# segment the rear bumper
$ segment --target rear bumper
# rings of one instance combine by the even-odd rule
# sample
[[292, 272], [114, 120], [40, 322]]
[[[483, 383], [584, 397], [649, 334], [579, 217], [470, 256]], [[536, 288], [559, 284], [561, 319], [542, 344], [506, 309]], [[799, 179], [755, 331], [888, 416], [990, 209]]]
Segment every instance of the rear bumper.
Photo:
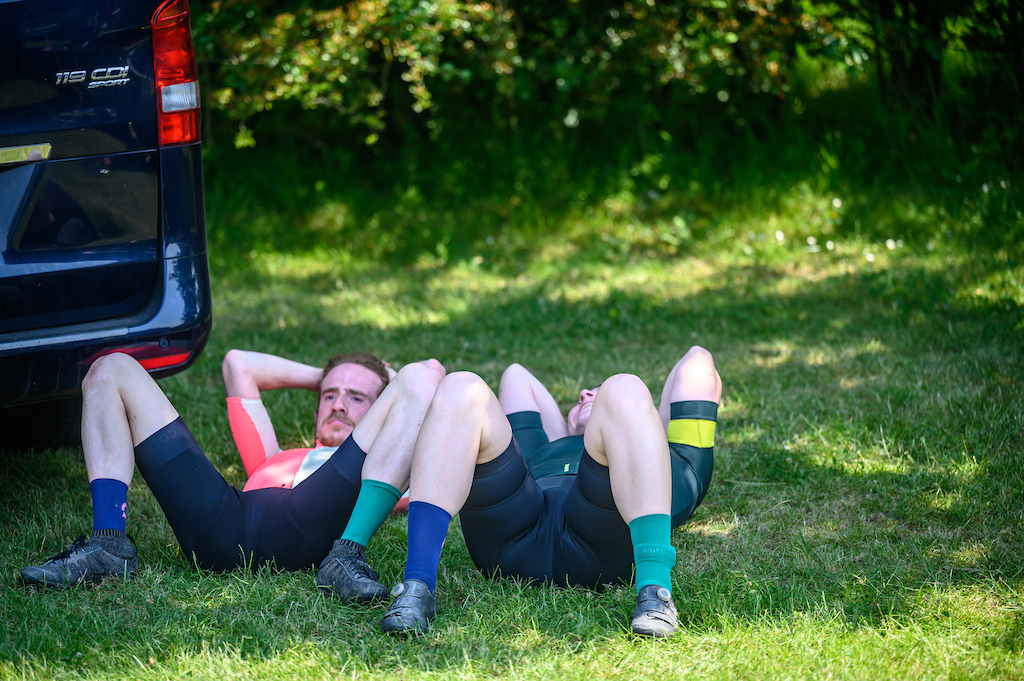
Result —
[[147, 305], [131, 316], [99, 322], [5, 334], [0, 342], [0, 407], [65, 398], [77, 394], [90, 365], [98, 356], [123, 349], [137, 357], [187, 355], [183, 361], [152, 372], [157, 377], [178, 372], [191, 365], [206, 345], [212, 324], [212, 304], [207, 253], [162, 260], [162, 280]]

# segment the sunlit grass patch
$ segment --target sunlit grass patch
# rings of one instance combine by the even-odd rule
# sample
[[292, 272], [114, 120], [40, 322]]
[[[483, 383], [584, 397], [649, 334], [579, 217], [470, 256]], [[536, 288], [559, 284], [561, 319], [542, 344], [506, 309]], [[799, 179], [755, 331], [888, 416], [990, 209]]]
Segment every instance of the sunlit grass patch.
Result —
[[[261, 349], [319, 364], [336, 351], [369, 348], [398, 365], [432, 354], [451, 368], [478, 371], [493, 387], [509, 362], [522, 362], [544, 378], [563, 408], [575, 401], [579, 390], [621, 370], [639, 373], [655, 393], [676, 359], [694, 342], [711, 349], [724, 382], [712, 487], [691, 521], [673, 533], [678, 558], [672, 583], [684, 630], [668, 642], [637, 641], [623, 631], [633, 606], [633, 587], [614, 586], [601, 592], [528, 586], [485, 578], [474, 569], [457, 525], [450, 529], [439, 580], [439, 615], [428, 637], [399, 641], [377, 629], [384, 608], [345, 605], [315, 592], [313, 570], [283, 575], [267, 569], [210, 576], [189, 566], [146, 485], [137, 479], [129, 496], [129, 525], [144, 554], [136, 581], [65, 594], [32, 594], [15, 583], [19, 567], [58, 551], [91, 522], [84, 464], [70, 451], [39, 453], [4, 462], [0, 567], [9, 577], [0, 594], [0, 678], [314, 678], [559, 679], [702, 675], [711, 678], [1015, 678], [1023, 675], [1021, 507], [1024, 485], [1019, 444], [1024, 436], [1024, 377], [1016, 264], [860, 241], [812, 252], [802, 244], [776, 242], [768, 255], [744, 252], [744, 242], [668, 258], [617, 252], [599, 237], [567, 246], [538, 244], [535, 260], [487, 254], [455, 261], [432, 257], [395, 265], [334, 247], [246, 253], [237, 261], [214, 261], [216, 329], [196, 366], [161, 383], [216, 465], [233, 484], [245, 479], [227, 428], [219, 362], [230, 347]], [[311, 394], [266, 396], [282, 444], [309, 443], [315, 397]], [[407, 519], [390, 518], [369, 546], [370, 561], [389, 584], [402, 578]], [[863, 256], [868, 247], [884, 249], [872, 263]]]

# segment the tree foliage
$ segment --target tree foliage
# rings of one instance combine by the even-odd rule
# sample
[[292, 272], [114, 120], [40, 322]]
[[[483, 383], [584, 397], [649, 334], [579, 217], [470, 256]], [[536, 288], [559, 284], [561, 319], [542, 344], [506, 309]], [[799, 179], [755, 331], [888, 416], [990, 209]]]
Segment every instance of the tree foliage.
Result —
[[454, 108], [471, 104], [476, 114], [497, 121], [532, 115], [573, 126], [582, 118], [624, 113], [645, 120], [654, 118], [667, 93], [713, 93], [723, 100], [753, 95], [785, 98], [799, 52], [872, 73], [890, 101], [931, 104], [942, 91], [944, 54], [958, 48], [1000, 75], [996, 78], [1007, 97], [1020, 101], [1024, 78], [1024, 19], [1020, 0], [744, 0], [574, 0], [558, 4], [541, 0], [496, 0], [492, 3], [457, 0], [357, 0], [345, 3], [298, 0], [216, 0], [208, 4], [196, 2], [195, 39], [206, 69], [207, 101], [239, 124], [238, 144], [253, 143], [245, 121], [282, 100], [339, 111], [365, 130], [367, 142], [374, 143], [390, 119], [433, 111], [452, 117]]
[[404, 87], [410, 96], [413, 111], [429, 109], [433, 103], [430, 81], [479, 78], [492, 80], [512, 71], [509, 62], [515, 43], [509, 29], [508, 12], [486, 3], [468, 3], [455, 0], [363, 0], [323, 8], [267, 2], [256, 6], [243, 0], [225, 0], [212, 3], [197, 19], [197, 48], [210, 68], [214, 105], [241, 123], [238, 141], [242, 146], [252, 142], [245, 127], [246, 119], [282, 100], [294, 100], [309, 108], [331, 107], [368, 128], [370, 143], [384, 127], [391, 88]]

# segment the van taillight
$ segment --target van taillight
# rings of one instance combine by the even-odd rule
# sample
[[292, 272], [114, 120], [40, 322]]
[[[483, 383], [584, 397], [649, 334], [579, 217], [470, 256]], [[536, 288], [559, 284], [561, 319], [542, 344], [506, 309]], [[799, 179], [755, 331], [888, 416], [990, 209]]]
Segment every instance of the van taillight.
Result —
[[154, 12], [152, 33], [157, 93], [157, 109], [159, 125], [159, 142], [161, 146], [199, 141], [199, 95], [198, 72], [190, 28], [188, 0], [167, 0]]
[[156, 344], [150, 343], [141, 345], [108, 349], [99, 352], [85, 359], [82, 364], [87, 367], [101, 357], [116, 353], [121, 353], [129, 355], [138, 361], [140, 365], [148, 371], [154, 371], [182, 366], [188, 363], [193, 356], [192, 351], [182, 351], [180, 347], [170, 346], [162, 347]]

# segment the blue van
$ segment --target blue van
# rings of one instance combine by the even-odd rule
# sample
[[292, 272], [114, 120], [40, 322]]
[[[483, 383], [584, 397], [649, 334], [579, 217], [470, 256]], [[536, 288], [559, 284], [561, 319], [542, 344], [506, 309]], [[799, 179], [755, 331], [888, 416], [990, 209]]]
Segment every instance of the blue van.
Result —
[[207, 342], [212, 323], [199, 122], [199, 88], [187, 0], [0, 0], [0, 449], [72, 443], [78, 437], [82, 379], [94, 359], [112, 352], [130, 353], [158, 378], [183, 370], [194, 362]]

